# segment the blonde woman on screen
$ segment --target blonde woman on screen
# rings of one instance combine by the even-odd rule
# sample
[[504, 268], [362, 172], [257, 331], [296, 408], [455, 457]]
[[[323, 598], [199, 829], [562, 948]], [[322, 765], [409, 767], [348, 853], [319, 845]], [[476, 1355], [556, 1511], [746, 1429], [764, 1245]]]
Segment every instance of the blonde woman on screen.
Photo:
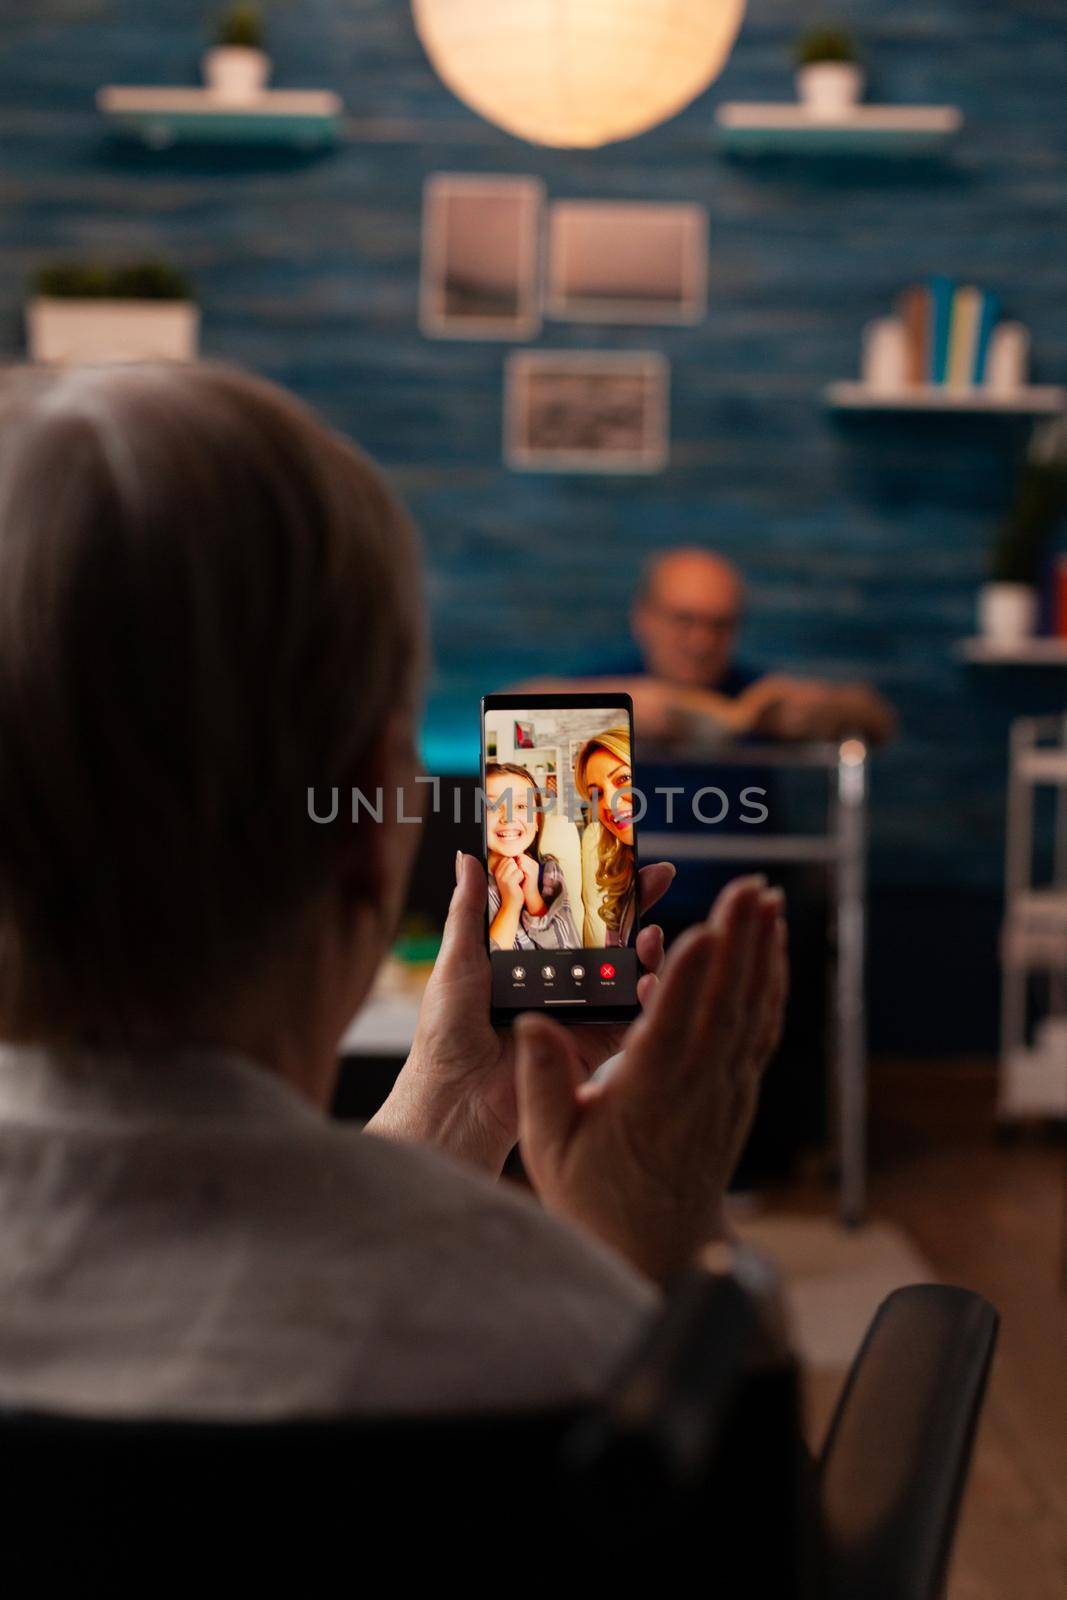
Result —
[[597, 850], [596, 884], [602, 895], [597, 911], [607, 930], [606, 945], [623, 946], [631, 944], [636, 916], [636, 904], [631, 753], [629, 729], [618, 725], [594, 736], [583, 745], [575, 762], [575, 784], [584, 799], [595, 802], [595, 819], [601, 824]]

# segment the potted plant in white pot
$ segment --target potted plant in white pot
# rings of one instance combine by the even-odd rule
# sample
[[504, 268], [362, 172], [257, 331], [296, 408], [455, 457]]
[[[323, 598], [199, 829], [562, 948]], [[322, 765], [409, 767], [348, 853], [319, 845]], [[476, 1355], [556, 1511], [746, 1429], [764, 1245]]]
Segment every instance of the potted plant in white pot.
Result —
[[989, 578], [979, 591], [978, 622], [980, 633], [992, 644], [1008, 648], [1034, 635], [1038, 613], [1038, 585], [1047, 551], [1057, 528], [1067, 514], [1067, 457], [1046, 449], [1039, 438], [1021, 474], [1013, 505], [997, 532]]
[[64, 263], [44, 267], [35, 275], [25, 312], [29, 359], [46, 364], [95, 364], [152, 360], [193, 360], [198, 352], [199, 311], [187, 280], [167, 263], [147, 261], [124, 264]]
[[825, 27], [810, 31], [801, 37], [796, 46], [796, 81], [798, 97], [811, 115], [826, 120], [844, 117], [860, 101], [865, 87], [866, 75], [851, 35], [843, 28]]
[[213, 96], [232, 104], [248, 103], [262, 94], [269, 79], [271, 62], [264, 48], [265, 34], [263, 19], [259, 7], [249, 1], [230, 8], [220, 20], [215, 45], [204, 53], [202, 65], [206, 84]]

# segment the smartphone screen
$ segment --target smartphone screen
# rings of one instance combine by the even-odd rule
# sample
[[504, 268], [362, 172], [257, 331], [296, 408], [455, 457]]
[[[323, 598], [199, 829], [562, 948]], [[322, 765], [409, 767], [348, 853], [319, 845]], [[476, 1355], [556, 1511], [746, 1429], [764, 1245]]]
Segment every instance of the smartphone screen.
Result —
[[492, 973], [492, 1019], [504, 1023], [523, 1010], [543, 1009], [575, 1023], [631, 1020], [637, 1013], [638, 862], [633, 775], [633, 718], [630, 697], [602, 693], [536, 696], [494, 695], [482, 699], [482, 805], [484, 857], [489, 883], [487, 935]]

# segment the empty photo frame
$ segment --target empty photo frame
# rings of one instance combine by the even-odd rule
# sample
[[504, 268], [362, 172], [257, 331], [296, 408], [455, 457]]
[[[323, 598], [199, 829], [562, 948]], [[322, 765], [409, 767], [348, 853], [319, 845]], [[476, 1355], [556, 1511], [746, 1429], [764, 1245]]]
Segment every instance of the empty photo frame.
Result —
[[528, 351], [512, 353], [507, 362], [505, 408], [505, 461], [518, 470], [647, 473], [663, 470], [668, 457], [668, 362], [657, 352], [590, 352]]
[[538, 276], [543, 188], [535, 179], [449, 174], [438, 174], [428, 180], [424, 190], [420, 322], [423, 332], [433, 337], [522, 339], [535, 336], [541, 325]]
[[705, 316], [707, 299], [707, 214], [703, 206], [688, 204], [562, 201], [549, 207], [546, 312], [555, 319], [586, 321], [664, 323], [696, 323]]

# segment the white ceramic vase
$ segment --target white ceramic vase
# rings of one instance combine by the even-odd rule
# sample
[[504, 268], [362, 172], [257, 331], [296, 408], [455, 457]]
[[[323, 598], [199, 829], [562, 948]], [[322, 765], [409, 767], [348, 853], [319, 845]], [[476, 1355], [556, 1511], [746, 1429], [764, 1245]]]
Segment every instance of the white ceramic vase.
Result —
[[205, 83], [214, 96], [229, 103], [238, 104], [255, 100], [265, 90], [270, 74], [270, 59], [264, 51], [244, 46], [216, 46], [205, 53], [202, 62]]
[[821, 120], [833, 120], [845, 117], [860, 101], [865, 85], [865, 71], [859, 64], [852, 62], [827, 61], [805, 64], [797, 69], [796, 82], [799, 99], [811, 115]]
[[1012, 582], [989, 582], [980, 588], [978, 603], [978, 623], [980, 635], [994, 645], [1011, 646], [1030, 638], [1034, 632], [1037, 616], [1037, 595], [1033, 587], [1027, 584]]

